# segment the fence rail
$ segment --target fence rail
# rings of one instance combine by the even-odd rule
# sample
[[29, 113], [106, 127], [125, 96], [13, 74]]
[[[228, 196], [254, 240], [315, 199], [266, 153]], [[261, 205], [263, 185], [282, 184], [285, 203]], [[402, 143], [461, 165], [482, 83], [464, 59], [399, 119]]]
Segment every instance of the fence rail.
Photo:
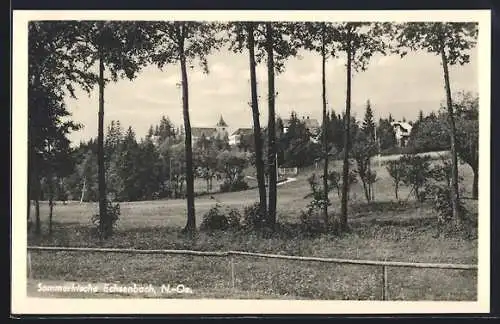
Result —
[[382, 300], [388, 300], [388, 279], [387, 268], [392, 267], [419, 268], [438, 269], [461, 270], [471, 270], [473, 271], [478, 269], [477, 265], [471, 264], [456, 264], [434, 263], [421, 263], [390, 261], [366, 260], [331, 258], [309, 257], [286, 255], [257, 253], [238, 251], [206, 251], [184, 250], [169, 250], [163, 249], [147, 250], [119, 248], [99, 248], [77, 247], [34, 246], [28, 246], [28, 274], [30, 278], [32, 277], [31, 258], [29, 251], [71, 252], [110, 253], [148, 254], [173, 255], [171, 254], [184, 255], [222, 257], [230, 257], [230, 262], [232, 287], [235, 288], [234, 256], [246, 256], [271, 259], [281, 259], [298, 261], [319, 262], [356, 265], [362, 265], [382, 267]]
[[282, 167], [278, 168], [278, 173], [281, 174], [288, 175], [286, 174], [298, 175], [298, 167], [284, 168], [280, 168]]

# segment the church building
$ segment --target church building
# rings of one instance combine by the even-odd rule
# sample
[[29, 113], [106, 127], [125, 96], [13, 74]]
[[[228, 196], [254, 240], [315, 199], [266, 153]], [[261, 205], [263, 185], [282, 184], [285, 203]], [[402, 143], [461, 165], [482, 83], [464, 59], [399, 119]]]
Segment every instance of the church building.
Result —
[[193, 143], [200, 139], [203, 135], [208, 140], [210, 140], [218, 137], [223, 138], [228, 135], [228, 126], [221, 115], [219, 120], [215, 127], [192, 127], [191, 130], [192, 141]]

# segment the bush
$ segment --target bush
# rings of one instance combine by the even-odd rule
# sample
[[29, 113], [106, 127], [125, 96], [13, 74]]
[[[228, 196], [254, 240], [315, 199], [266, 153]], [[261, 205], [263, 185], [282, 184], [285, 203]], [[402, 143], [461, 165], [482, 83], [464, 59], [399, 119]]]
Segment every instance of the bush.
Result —
[[258, 229], [263, 228], [266, 222], [266, 214], [261, 212], [260, 207], [260, 203], [257, 202], [249, 206], [244, 207], [242, 223], [242, 226], [247, 229]]
[[386, 168], [393, 181], [396, 200], [399, 200], [398, 191], [399, 193], [399, 186], [401, 182], [404, 175], [405, 169], [405, 167], [403, 163], [402, 164], [400, 160], [391, 160], [393, 161], [388, 161], [386, 165]]
[[[331, 171], [328, 177], [332, 180], [331, 184], [337, 189], [337, 193], [339, 198], [342, 196], [343, 180], [343, 175], [341, 172], [336, 175], [335, 176], [335, 171]], [[352, 186], [353, 185], [358, 183], [357, 172], [350, 167], [348, 177], [348, 189], [349, 191]]]
[[[309, 233], [317, 233], [327, 228], [326, 227], [325, 221], [323, 213], [325, 206], [331, 206], [330, 198], [325, 198], [325, 192], [323, 187], [319, 185], [317, 176], [313, 173], [308, 179], [311, 191], [311, 195], [313, 199], [309, 202], [305, 211], [301, 211], [300, 219], [303, 230]], [[334, 188], [335, 184], [337, 184], [339, 179], [338, 175], [335, 171], [331, 171], [328, 178], [329, 182], [327, 190], [327, 193]], [[320, 179], [324, 179], [321, 175]]]
[[430, 168], [430, 156], [420, 156], [413, 154], [406, 154], [400, 158], [399, 162], [402, 164], [403, 172], [401, 179], [404, 184], [411, 187], [413, 192], [416, 196], [417, 200], [422, 202], [425, 198], [425, 193], [421, 190], [424, 189], [429, 180], [431, 175]]
[[249, 187], [247, 182], [242, 179], [239, 180], [233, 183], [226, 181], [224, 181], [224, 183], [220, 185], [220, 191], [223, 192], [233, 192], [247, 190]]
[[320, 197], [316, 197], [307, 205], [307, 209], [301, 211], [300, 220], [303, 230], [308, 233], [318, 233], [323, 232], [326, 228], [324, 220], [323, 212], [324, 204], [331, 205], [330, 200], [326, 201]]
[[91, 216], [91, 221], [94, 225], [99, 236], [105, 238], [111, 236], [118, 220], [121, 214], [120, 207], [119, 203], [113, 204], [108, 198], [106, 206], [106, 214], [108, 218], [108, 221], [102, 224], [99, 212]]
[[[452, 167], [450, 158], [445, 156], [440, 156], [441, 163], [436, 164], [431, 168], [429, 173], [430, 179], [435, 182], [443, 184], [450, 188], [452, 180], [451, 179]], [[463, 181], [463, 177], [459, 176], [458, 180], [459, 182]]]
[[[453, 212], [451, 198], [451, 190], [450, 186], [446, 185], [435, 184], [431, 184], [426, 187], [425, 194], [426, 198], [430, 200], [434, 209], [437, 213], [439, 223], [444, 224], [448, 223], [453, 217]], [[463, 203], [459, 199], [459, 204], [458, 206], [460, 216], [464, 216], [467, 211]]]
[[240, 227], [240, 220], [241, 216], [237, 209], [229, 209], [224, 210], [221, 205], [217, 203], [214, 207], [211, 208], [208, 212], [204, 214], [202, 222], [200, 225], [200, 231], [210, 231], [221, 230], [236, 229]]

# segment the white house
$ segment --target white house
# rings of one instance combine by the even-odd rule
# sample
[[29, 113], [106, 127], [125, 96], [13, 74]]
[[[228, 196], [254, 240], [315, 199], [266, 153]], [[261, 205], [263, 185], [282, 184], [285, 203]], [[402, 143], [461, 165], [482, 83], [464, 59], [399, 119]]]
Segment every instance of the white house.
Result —
[[410, 135], [412, 130], [412, 125], [406, 122], [402, 122], [398, 121], [399, 122], [391, 122], [391, 124], [394, 130], [396, 138], [397, 144], [401, 147], [402, 147], [406, 146]]

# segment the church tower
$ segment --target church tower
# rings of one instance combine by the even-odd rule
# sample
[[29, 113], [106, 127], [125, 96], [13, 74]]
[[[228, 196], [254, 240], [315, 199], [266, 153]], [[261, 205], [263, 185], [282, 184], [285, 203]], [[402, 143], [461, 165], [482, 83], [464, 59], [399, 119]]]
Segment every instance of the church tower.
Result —
[[228, 136], [228, 126], [221, 114], [219, 121], [216, 126], [216, 136], [220, 137], [218, 138], [224, 138], [227, 134]]

